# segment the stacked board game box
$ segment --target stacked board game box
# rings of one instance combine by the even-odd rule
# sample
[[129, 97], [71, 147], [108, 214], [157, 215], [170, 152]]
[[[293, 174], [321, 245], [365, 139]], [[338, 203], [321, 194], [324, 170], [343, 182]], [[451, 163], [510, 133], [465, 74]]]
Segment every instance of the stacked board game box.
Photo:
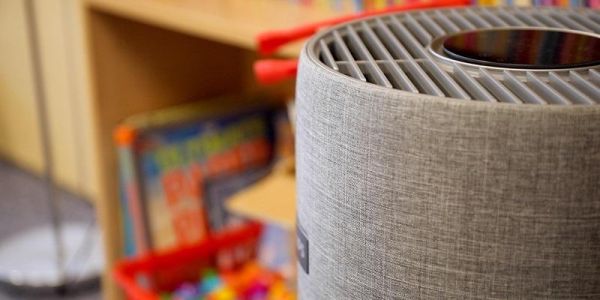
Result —
[[240, 221], [227, 213], [222, 202], [230, 195], [258, 180], [268, 172], [273, 152], [273, 117], [276, 110], [273, 105], [256, 103], [269, 103], [260, 97], [232, 96], [209, 100], [204, 100], [132, 116], [121, 122], [115, 132], [118, 155], [122, 213], [126, 254], [131, 255], [196, 243], [212, 231], [216, 231]]

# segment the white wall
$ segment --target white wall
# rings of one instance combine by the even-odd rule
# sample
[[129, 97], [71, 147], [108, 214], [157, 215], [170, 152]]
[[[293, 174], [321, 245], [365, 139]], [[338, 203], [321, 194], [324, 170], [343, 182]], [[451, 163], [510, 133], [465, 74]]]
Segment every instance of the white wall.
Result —
[[[56, 180], [61, 185], [72, 191], [88, 196], [94, 196], [92, 164], [93, 151], [92, 124], [90, 109], [89, 92], [84, 49], [83, 27], [79, 0], [34, 0], [36, 19], [39, 37], [38, 43], [40, 47], [44, 82], [43, 86], [48, 104], [51, 138]], [[22, 167], [38, 173], [42, 170], [43, 164], [41, 154], [39, 133], [33, 89], [34, 85], [25, 15], [25, 0], [0, 0], [0, 155]]]
[[26, 168], [37, 170], [41, 168], [42, 164], [34, 95], [34, 88], [28, 41], [24, 6], [22, 0], [0, 0], [0, 155], [7, 157]]

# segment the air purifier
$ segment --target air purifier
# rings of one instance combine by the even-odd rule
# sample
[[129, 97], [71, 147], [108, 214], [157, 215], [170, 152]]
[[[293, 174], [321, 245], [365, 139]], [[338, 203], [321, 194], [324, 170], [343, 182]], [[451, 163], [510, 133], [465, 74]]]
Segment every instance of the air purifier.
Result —
[[600, 10], [535, 7], [492, 8], [474, 7], [396, 13], [357, 20], [323, 30], [307, 42], [300, 57], [296, 94], [297, 124], [298, 289], [301, 299], [467, 299], [600, 298]]

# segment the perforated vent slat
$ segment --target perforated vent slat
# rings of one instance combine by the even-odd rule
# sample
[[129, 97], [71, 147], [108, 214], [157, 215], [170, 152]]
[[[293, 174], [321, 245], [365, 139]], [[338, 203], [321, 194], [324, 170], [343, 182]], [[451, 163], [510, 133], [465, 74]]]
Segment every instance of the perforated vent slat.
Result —
[[596, 86], [600, 86], [600, 72], [597, 71], [592, 69], [593, 70], [589, 70], [589, 74], [592, 82], [596, 84]]
[[586, 95], [578, 90], [573, 86], [569, 83], [563, 79], [555, 72], [551, 72], [549, 76], [550, 84], [558, 91], [564, 95], [568, 98], [570, 102], [582, 104], [594, 104], [594, 101]]
[[442, 26], [447, 33], [452, 33], [460, 31], [460, 28], [450, 20], [447, 16], [443, 14], [439, 11], [436, 11], [435, 14], [437, 22]]
[[519, 9], [517, 8], [511, 12], [512, 14], [513, 12], [514, 16], [523, 22], [530, 26], [539, 27], [544, 27], [544, 24], [538, 20], [529, 15], [527, 15], [517, 10]]
[[497, 99], [493, 96], [472, 77], [465, 72], [461, 67], [455, 64], [454, 67], [454, 72], [458, 81], [469, 91], [471, 95], [473, 95], [475, 99], [479, 99], [484, 101], [497, 102]]
[[596, 32], [600, 32], [600, 25], [591, 21], [588, 19], [582, 17], [582, 16], [575, 14], [571, 14], [570, 17], [591, 30]]
[[461, 29], [466, 30], [472, 30], [476, 28], [472, 23], [465, 18], [465, 17], [453, 10], [450, 14], [451, 17], [454, 21]]
[[509, 24], [505, 22], [505, 21], [493, 14], [488, 10], [486, 9], [480, 8], [481, 12], [481, 15], [486, 17], [487, 20], [492, 23], [495, 27], [499, 27], [508, 26]]
[[424, 49], [420, 46], [418, 42], [398, 20], [398, 19], [394, 17], [390, 17], [391, 25], [392, 30], [396, 35], [404, 44], [407, 50], [411, 53], [412, 57], [417, 58], [426, 58], [427, 56]]
[[[593, 12], [589, 13], [588, 14], [589, 18], [593, 19], [596, 23], [600, 23], [600, 14], [596, 14]], [[598, 12], [596, 11], [595, 11], [596, 13]]]
[[482, 83], [502, 102], [517, 103], [521, 103], [523, 102], [501, 83], [492, 76], [489, 72], [484, 69], [479, 69]]
[[333, 34], [335, 44], [342, 56], [345, 61], [349, 62], [349, 66], [350, 72], [354, 77], [359, 79], [363, 81], [367, 81], [354, 59], [342, 38], [338, 32], [339, 31], [334, 31]]
[[507, 85], [517, 96], [521, 98], [523, 102], [527, 103], [540, 104], [546, 104], [546, 101], [543, 100], [523, 83], [519, 80], [510, 72], [504, 71], [504, 75], [505, 81]]
[[407, 15], [407, 22], [406, 24], [409, 29], [419, 41], [422, 45], [426, 45], [430, 42], [432, 37], [431, 36], [414, 18], [409, 15]]
[[430, 61], [425, 61], [424, 63], [427, 69], [431, 72], [433, 77], [436, 78], [439, 83], [450, 96], [461, 99], [470, 99], [470, 96], [446, 73], [441, 70], [439, 66], [434, 63]]
[[467, 10], [467, 17], [471, 19], [472, 21], [476, 26], [477, 27], [485, 28], [492, 27], [492, 24], [488, 21], [480, 16], [476, 14], [471, 10]]
[[587, 95], [592, 99], [595, 99], [596, 103], [600, 103], [600, 89], [592, 84], [592, 83], [586, 80], [580, 75], [574, 71], [570, 71], [569, 73], [571, 81], [577, 88]]
[[432, 95], [443, 97], [445, 95], [430, 78], [426, 74], [420, 66], [415, 62], [415, 61], [411, 60], [406, 63], [410, 74], [415, 78], [414, 82], [425, 92]]
[[562, 18], [558, 18], [556, 16], [558, 15], [548, 15], [548, 18], [553, 19], [558, 23], [560, 24], [560, 28], [565, 28], [577, 30], [584, 30], [586, 29], [581, 29], [573, 27], [563, 19]]
[[[392, 30], [409, 49], [414, 51], [409, 51], [414, 58], [426, 58], [427, 56], [424, 49], [419, 46], [417, 41], [399, 21], [394, 17], [390, 17], [391, 26]], [[418, 78], [419, 82], [423, 89], [429, 93], [438, 96], [444, 96], [444, 94], [425, 72], [418, 64], [409, 62], [409, 67], [412, 71], [411, 73]]]
[[[466, 99], [470, 99], [469, 95], [455, 82], [435, 64], [430, 61], [424, 65], [447, 93], [448, 95], [459, 98]], [[419, 42], [410, 32], [401, 25], [397, 19], [392, 17], [392, 25], [395, 30], [402, 41], [406, 43], [416, 51], [412, 54], [416, 57], [425, 58], [429, 56], [423, 48], [414, 46]], [[437, 94], [442, 92], [441, 90], [432, 85], [425, 88]], [[417, 70], [420, 76], [428, 77], [428, 75]]]
[[527, 72], [527, 77], [528, 81], [536, 92], [542, 95], [549, 103], [565, 105], [571, 102], [563, 96], [557, 91], [553, 88], [541, 80], [538, 76], [531, 72]]
[[498, 13], [499, 17], [506, 21], [507, 24], [513, 26], [524, 26], [528, 25], [526, 23], [511, 15], [503, 11], [499, 11]]
[[423, 12], [420, 15], [420, 19], [421, 19], [425, 28], [435, 37], [443, 35], [445, 32], [438, 24], [433, 21], [431, 17], [427, 14], [427, 13]]
[[400, 87], [401, 89], [416, 93], [418, 92], [418, 89], [414, 86], [410, 80], [404, 72], [394, 60], [392, 56], [371, 28], [366, 22], [361, 22], [362, 28], [369, 43], [373, 46], [374, 52], [376, 57], [385, 61], [384, 65], [384, 69], [386, 69], [395, 87]]
[[382, 16], [350, 23], [336, 28], [323, 35], [314, 46], [317, 56], [326, 67], [359, 80], [384, 87], [412, 92], [459, 99], [520, 104], [551, 105], [600, 105], [600, 67], [556, 71], [539, 69], [530, 71], [492, 68], [440, 60], [428, 46], [440, 37], [466, 30], [500, 27], [536, 27], [566, 29], [600, 34], [600, 13], [591, 11], [557, 10], [542, 7], [532, 8], [478, 8], [421, 11]]
[[399, 59], [411, 59], [412, 57], [406, 49], [397, 39], [384, 22], [380, 19], [376, 19], [377, 25], [376, 30], [380, 31], [381, 33], [382, 40], [394, 56]]
[[321, 54], [322, 60], [330, 67], [336, 71], [339, 71], [339, 68], [328, 47], [326, 43], [322, 40], [320, 40], [319, 43]]
[[544, 15], [538, 14], [533, 14], [534, 19], [535, 18], [544, 24], [545, 26], [550, 27], [562, 28], [565, 26], [563, 26], [558, 22]]
[[382, 70], [378, 67], [370, 53], [367, 49], [365, 45], [352, 26], [347, 26], [346, 29], [350, 38], [350, 42], [353, 47], [358, 54], [361, 59], [367, 61], [367, 65], [369, 72], [375, 83], [390, 88], [392, 87], [391, 83], [387, 79]]
[[589, 31], [590, 29], [567, 17], [563, 15], [559, 14], [552, 14], [553, 17], [561, 22], [561, 23], [566, 25], [566, 27], [573, 29], [585, 31]]
[[418, 93], [419, 91], [415, 85], [411, 81], [406, 74], [398, 65], [397, 63], [393, 62], [386, 61], [384, 63], [387, 69], [391, 70], [390, 74], [394, 81], [397, 86], [402, 86], [402, 89], [414, 93]]

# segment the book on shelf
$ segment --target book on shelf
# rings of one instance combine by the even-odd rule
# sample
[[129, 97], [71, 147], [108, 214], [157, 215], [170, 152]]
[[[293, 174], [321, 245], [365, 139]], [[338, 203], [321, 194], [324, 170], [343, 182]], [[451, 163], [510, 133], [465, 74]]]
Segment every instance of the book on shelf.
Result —
[[[129, 117], [122, 122], [115, 131], [120, 173], [125, 245], [127, 254], [137, 254], [195, 243], [204, 239], [209, 232], [214, 219], [206, 208], [218, 204], [217, 198], [250, 183], [267, 168], [273, 154], [273, 119], [274, 107], [261, 97], [231, 96], [180, 105]], [[212, 193], [211, 203], [207, 203], [207, 190]], [[221, 194], [214, 198], [215, 190]]]
[[123, 225], [124, 252], [125, 256], [131, 256], [135, 254], [136, 250], [136, 245], [135, 236], [133, 232], [133, 227], [132, 220], [130, 216], [131, 214], [129, 206], [126, 202], [128, 197], [125, 194], [126, 190], [123, 185], [125, 181], [122, 174], [118, 174], [120, 175], [119, 181], [120, 185], [119, 195], [120, 199], [120, 205], [121, 209], [119, 212], [119, 218], [123, 221], [122, 225]]
[[[313, 7], [317, 9], [326, 9], [341, 12], [358, 12], [380, 10], [395, 5], [399, 5], [422, 0], [303, 0], [288, 0], [299, 5]], [[472, 5], [491, 6], [517, 6], [521, 7], [532, 6], [549, 6], [572, 7], [583, 7], [600, 8], [600, 0], [471, 0]]]

